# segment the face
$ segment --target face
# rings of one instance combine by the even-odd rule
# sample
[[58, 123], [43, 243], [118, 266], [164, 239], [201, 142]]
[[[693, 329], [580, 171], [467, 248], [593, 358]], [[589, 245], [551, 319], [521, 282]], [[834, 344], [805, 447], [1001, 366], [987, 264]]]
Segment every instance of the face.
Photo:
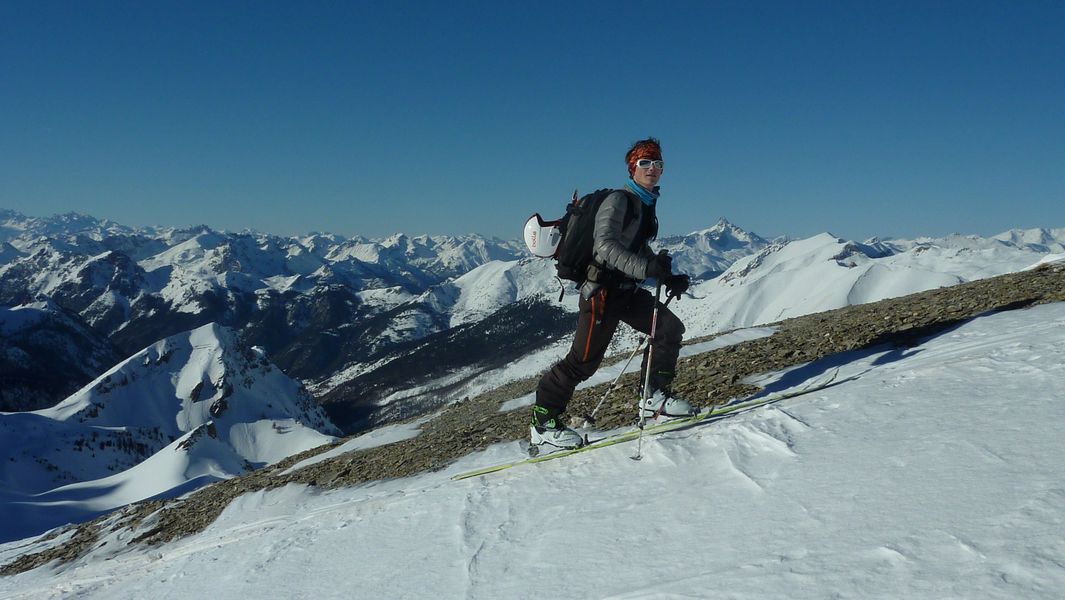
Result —
[[634, 170], [633, 175], [633, 180], [642, 187], [650, 191], [657, 185], [663, 173], [664, 168], [651, 166], [646, 168], [642, 168], [637, 165]]

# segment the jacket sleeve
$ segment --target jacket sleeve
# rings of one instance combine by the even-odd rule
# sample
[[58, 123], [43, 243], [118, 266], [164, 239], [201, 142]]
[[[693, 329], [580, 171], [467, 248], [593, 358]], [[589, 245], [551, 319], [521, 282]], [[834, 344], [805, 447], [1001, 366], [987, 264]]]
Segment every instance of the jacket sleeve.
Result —
[[645, 279], [648, 260], [639, 253], [631, 252], [622, 241], [625, 213], [629, 208], [629, 198], [623, 191], [615, 191], [604, 199], [596, 215], [594, 231], [594, 256], [607, 267], [618, 270], [628, 276], [638, 280]]

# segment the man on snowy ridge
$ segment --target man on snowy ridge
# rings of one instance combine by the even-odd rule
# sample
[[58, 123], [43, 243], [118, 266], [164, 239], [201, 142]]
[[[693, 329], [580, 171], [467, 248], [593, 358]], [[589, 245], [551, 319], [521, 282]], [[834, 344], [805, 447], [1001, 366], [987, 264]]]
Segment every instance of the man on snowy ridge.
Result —
[[[667, 296], [679, 296], [689, 287], [688, 275], [672, 275], [672, 258], [663, 253], [656, 256], [647, 244], [657, 236], [658, 226], [655, 209], [659, 196], [658, 184], [664, 169], [660, 142], [653, 137], [635, 142], [625, 155], [629, 176], [624, 188], [610, 193], [603, 201], [595, 215], [592, 263], [580, 288], [578, 325], [571, 348], [565, 358], [553, 366], [538, 382], [531, 429], [531, 441], [534, 446], [573, 448], [583, 444], [582, 436], [564, 424], [561, 417], [578, 384], [592, 376], [599, 367], [618, 324], [622, 322], [648, 335], [657, 303], [658, 313], [652, 353], [651, 397], [641, 400], [640, 408], [646, 415], [687, 416], [694, 412], [689, 402], [672, 397], [671, 388], [684, 330], [682, 322], [647, 290], [638, 286], [641, 281], [652, 279], [667, 288]], [[646, 355], [641, 372], [647, 372]]]

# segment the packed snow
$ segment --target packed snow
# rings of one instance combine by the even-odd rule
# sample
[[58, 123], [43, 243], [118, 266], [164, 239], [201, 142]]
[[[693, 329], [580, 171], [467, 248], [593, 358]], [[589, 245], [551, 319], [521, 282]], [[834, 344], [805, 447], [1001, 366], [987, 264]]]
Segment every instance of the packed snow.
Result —
[[[44, 568], [0, 580], [0, 596], [11, 598], [105, 597], [110, 598], [176, 597], [395, 598], [418, 597], [515, 598], [556, 596], [578, 598], [717, 597], [740, 598], [1060, 598], [1065, 585], [1065, 444], [1065, 406], [1059, 394], [1065, 383], [1065, 303], [983, 316], [909, 348], [883, 348], [831, 357], [789, 372], [769, 387], [789, 385], [839, 366], [837, 385], [716, 422], [645, 439], [642, 462], [630, 461], [631, 443], [457, 482], [450, 476], [522, 456], [518, 442], [499, 444], [464, 458], [443, 471], [327, 492], [298, 486], [246, 495], [231, 505], [205, 532], [156, 548], [126, 546], [126, 538], [114, 537], [71, 565]], [[0, 563], [49, 542], [28, 540], [0, 545]]]

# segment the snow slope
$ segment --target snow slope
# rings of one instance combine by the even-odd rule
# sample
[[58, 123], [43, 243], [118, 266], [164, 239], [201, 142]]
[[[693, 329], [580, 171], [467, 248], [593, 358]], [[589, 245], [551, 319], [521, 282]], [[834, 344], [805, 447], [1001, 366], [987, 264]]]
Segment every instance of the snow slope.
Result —
[[[0, 579], [0, 596], [7, 598], [95, 597], [478, 598], [568, 597], [575, 598], [721, 597], [726, 598], [1060, 598], [1065, 585], [1065, 444], [1065, 405], [1059, 395], [1065, 381], [1065, 303], [981, 317], [912, 348], [838, 355], [782, 375], [768, 390], [789, 386], [838, 364], [841, 380], [837, 386], [702, 426], [646, 440], [642, 462], [631, 461], [629, 444], [459, 482], [448, 481], [452, 474], [512, 458], [521, 453], [516, 443], [498, 445], [466, 458], [442, 472], [325, 493], [296, 486], [243, 496], [203, 533], [157, 548], [124, 547], [127, 540], [115, 537], [75, 564]], [[48, 542], [26, 541], [0, 545], [0, 563]]]
[[54, 407], [30, 412], [0, 413], [0, 510], [5, 513], [0, 539], [11, 540], [159, 494], [175, 495], [217, 479], [228, 478], [332, 441], [337, 431], [299, 383], [291, 379], [252, 350], [241, 349], [232, 331], [213, 324], [159, 341], [117, 365]]
[[690, 299], [686, 297], [672, 308], [683, 320], [690, 338], [735, 328], [766, 324], [788, 318], [886, 299], [1017, 271], [1039, 261], [1045, 254], [1041, 248], [1018, 247], [995, 240], [961, 236], [917, 242], [896, 243], [895, 249], [884, 250], [883, 245], [859, 244], [825, 233], [805, 239], [771, 245], [759, 253], [739, 259], [717, 279], [693, 285]]

